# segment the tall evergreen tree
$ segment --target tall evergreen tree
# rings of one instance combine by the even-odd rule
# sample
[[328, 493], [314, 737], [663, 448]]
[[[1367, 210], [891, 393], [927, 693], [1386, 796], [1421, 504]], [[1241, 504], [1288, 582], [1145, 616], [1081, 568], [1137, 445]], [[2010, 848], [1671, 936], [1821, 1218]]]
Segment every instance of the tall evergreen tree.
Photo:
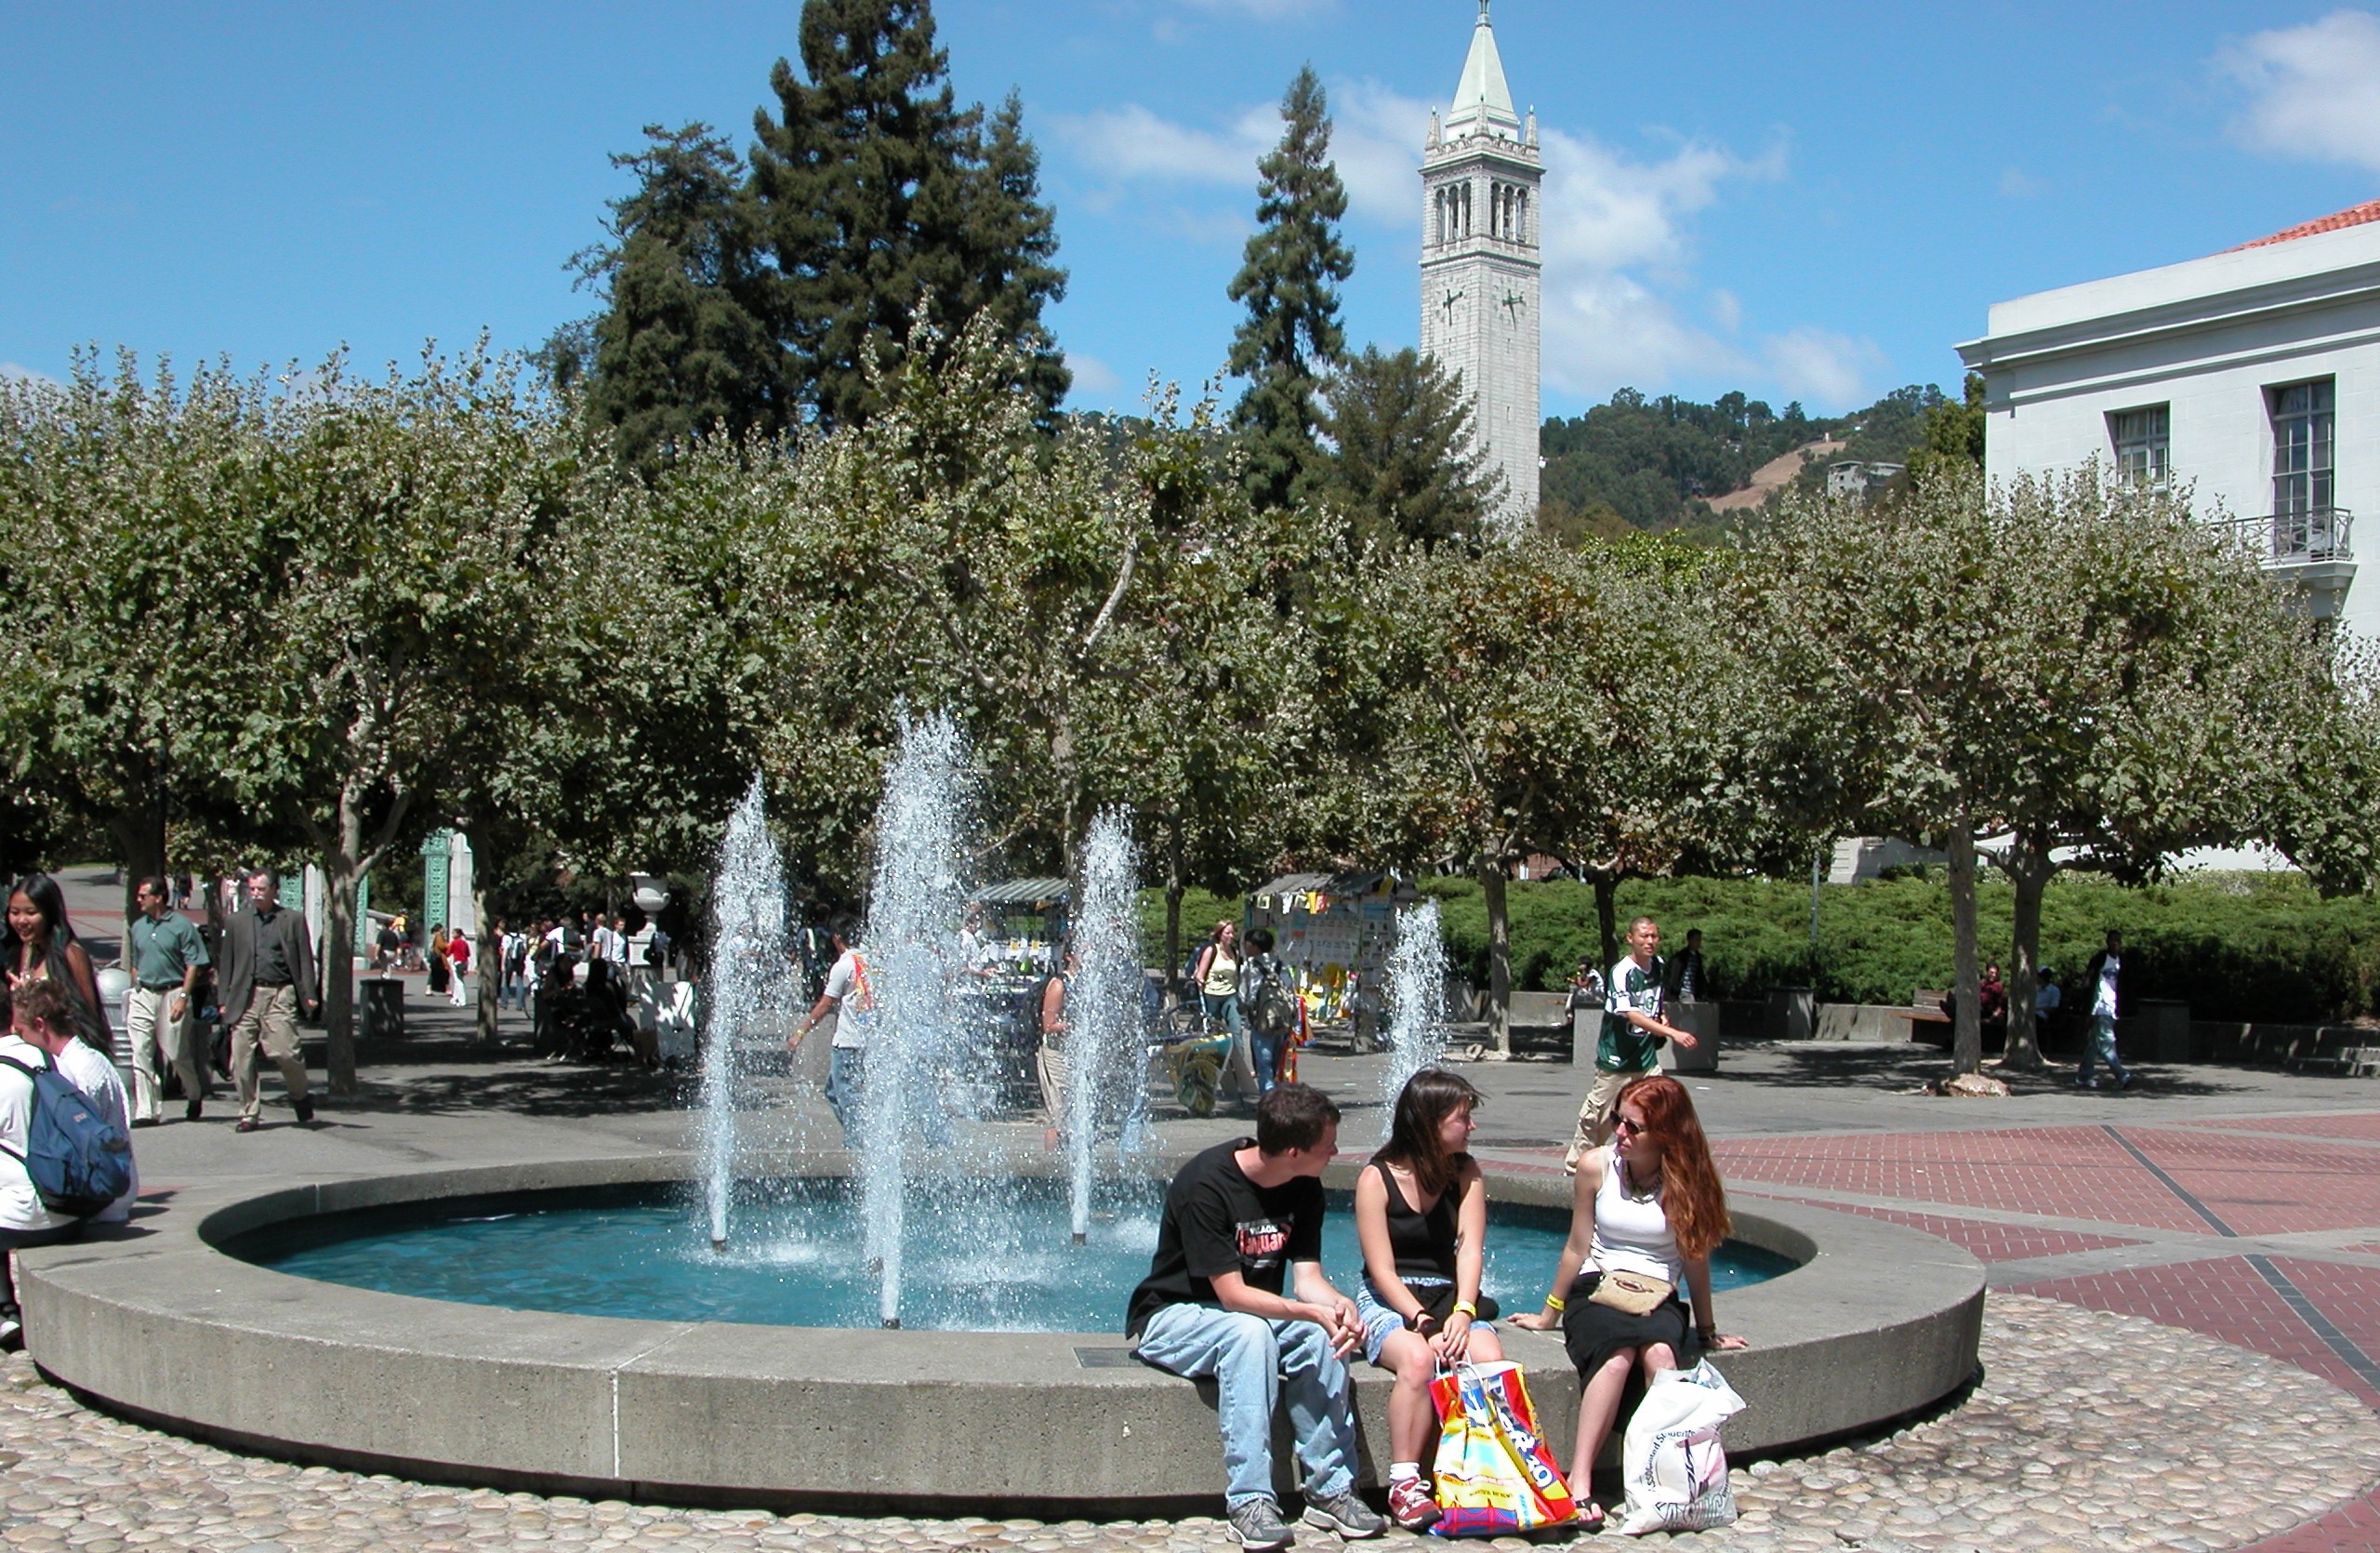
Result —
[[1501, 481], [1475, 438], [1472, 407], [1458, 378], [1409, 347], [1389, 354], [1369, 346], [1327, 383], [1321, 428], [1337, 448], [1329, 467], [1329, 487], [1344, 500], [1359, 523], [1428, 549], [1443, 541], [1468, 542], [1481, 539], [1487, 516], [1501, 497]]
[[957, 105], [927, 0], [805, 0], [800, 30], [800, 73], [781, 59], [771, 74], [779, 112], [757, 113], [752, 181], [777, 264], [775, 329], [792, 356], [793, 391], [810, 417], [827, 426], [865, 421], [879, 401], [866, 365], [870, 352], [886, 369], [896, 367], [909, 339], [908, 318], [921, 301], [946, 338], [980, 312], [988, 312], [1029, 356], [1028, 385], [1051, 410], [1066, 389], [1065, 372], [1040, 318], [1041, 307], [1064, 294], [1051, 213], [1038, 200], [1038, 161], [1011, 105], [995, 120], [987, 145], [982, 109]]
[[611, 159], [638, 175], [638, 189], [612, 204], [611, 241], [578, 256], [583, 276], [603, 291], [607, 306], [575, 341], [562, 333], [549, 346], [549, 372], [561, 378], [575, 358], [585, 365], [589, 412], [615, 430], [623, 458], [649, 469], [668, 460], [694, 435], [718, 429], [735, 434], [786, 424], [783, 353], [768, 328], [765, 265], [742, 163], [727, 141], [698, 122], [670, 131], [648, 125], [646, 148]]
[[1350, 277], [1355, 261], [1336, 232], [1348, 201], [1329, 153], [1331, 128], [1324, 88], [1309, 64], [1294, 78], [1280, 106], [1286, 128], [1279, 145], [1260, 161], [1259, 230], [1247, 243], [1243, 266], [1227, 293], [1249, 310], [1234, 338], [1227, 370], [1250, 382], [1233, 415], [1247, 449], [1250, 496], [1261, 507], [1286, 507], [1313, 487], [1322, 458], [1316, 441], [1319, 381], [1342, 360], [1344, 346], [1336, 286]]

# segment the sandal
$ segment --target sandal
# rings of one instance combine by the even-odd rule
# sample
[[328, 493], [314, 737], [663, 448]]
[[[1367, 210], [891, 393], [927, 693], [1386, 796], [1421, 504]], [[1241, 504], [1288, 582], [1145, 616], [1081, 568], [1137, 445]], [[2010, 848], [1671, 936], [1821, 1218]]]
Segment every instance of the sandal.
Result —
[[1577, 1521], [1580, 1527], [1589, 1532], [1601, 1531], [1607, 1518], [1604, 1507], [1592, 1499], [1583, 1497], [1577, 1500]]

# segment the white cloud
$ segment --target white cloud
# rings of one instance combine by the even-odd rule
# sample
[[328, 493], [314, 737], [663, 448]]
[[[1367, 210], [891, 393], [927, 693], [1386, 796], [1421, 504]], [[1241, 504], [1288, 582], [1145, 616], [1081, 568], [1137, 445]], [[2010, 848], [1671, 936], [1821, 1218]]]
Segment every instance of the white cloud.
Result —
[[2018, 199], [2033, 197], [2046, 192], [2048, 184], [2013, 166], [2003, 170], [1998, 182], [1998, 191], [2003, 197]]
[[1887, 364], [1884, 355], [1871, 341], [1818, 328], [1801, 327], [1765, 339], [1762, 352], [1769, 374], [1785, 392], [1798, 399], [1811, 399], [1829, 405], [1847, 406], [1865, 402], [1865, 388]]
[[46, 374], [21, 365], [13, 362], [0, 361], [0, 379], [38, 382], [55, 386], [58, 380]]
[[[1051, 117], [1052, 138], [1078, 153], [1084, 171], [1103, 174], [1109, 182], [1146, 181], [1254, 187], [1254, 161], [1277, 136], [1277, 113], [1251, 109], [1224, 130], [1203, 129], [1169, 121], [1138, 103], [1080, 114], [1060, 114]], [[1250, 130], [1250, 120], [1266, 113], [1275, 123]]]
[[1067, 352], [1064, 360], [1073, 378], [1072, 388], [1075, 393], [1099, 399], [1110, 398], [1122, 388], [1122, 379], [1111, 367], [1097, 358], [1080, 352]]
[[1714, 288], [1710, 295], [1710, 310], [1712, 318], [1724, 331], [1732, 333], [1740, 327], [1742, 317], [1742, 306], [1739, 299], [1731, 291], [1726, 288]]
[[2254, 149], [2302, 159], [2341, 161], [2380, 171], [2380, 18], [2362, 10], [2340, 9], [2314, 22], [2256, 33], [2223, 51], [2217, 64], [2250, 91], [2251, 102], [2231, 126], [2235, 137]]

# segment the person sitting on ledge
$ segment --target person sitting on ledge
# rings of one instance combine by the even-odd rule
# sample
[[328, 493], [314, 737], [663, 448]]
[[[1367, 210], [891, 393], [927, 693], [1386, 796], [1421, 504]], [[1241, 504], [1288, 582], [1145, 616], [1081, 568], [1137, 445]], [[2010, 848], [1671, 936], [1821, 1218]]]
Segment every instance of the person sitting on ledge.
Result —
[[1257, 1135], [1218, 1145], [1186, 1161], [1168, 1189], [1152, 1269], [1130, 1298], [1127, 1330], [1142, 1361], [1184, 1377], [1216, 1379], [1230, 1524], [1243, 1549], [1281, 1549], [1292, 1541], [1273, 1492], [1273, 1406], [1283, 1378], [1304, 1479], [1305, 1523], [1351, 1539], [1380, 1535], [1385, 1523], [1353, 1493], [1357, 1443], [1346, 1356], [1364, 1340], [1364, 1328], [1354, 1303], [1327, 1281], [1320, 1265], [1324, 1195], [1319, 1178], [1337, 1151], [1338, 1108], [1304, 1083], [1283, 1083], [1264, 1095], [1257, 1105]]

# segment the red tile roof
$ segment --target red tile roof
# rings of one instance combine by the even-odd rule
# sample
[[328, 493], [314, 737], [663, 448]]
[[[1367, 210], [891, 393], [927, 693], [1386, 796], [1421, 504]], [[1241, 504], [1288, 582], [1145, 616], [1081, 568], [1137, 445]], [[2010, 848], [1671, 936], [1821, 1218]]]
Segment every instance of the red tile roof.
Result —
[[2307, 236], [2373, 222], [2380, 222], [2380, 200], [2373, 200], [2282, 231], [2239, 246], [2230, 251], [2272, 245]]

